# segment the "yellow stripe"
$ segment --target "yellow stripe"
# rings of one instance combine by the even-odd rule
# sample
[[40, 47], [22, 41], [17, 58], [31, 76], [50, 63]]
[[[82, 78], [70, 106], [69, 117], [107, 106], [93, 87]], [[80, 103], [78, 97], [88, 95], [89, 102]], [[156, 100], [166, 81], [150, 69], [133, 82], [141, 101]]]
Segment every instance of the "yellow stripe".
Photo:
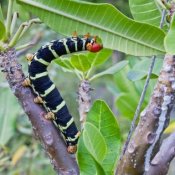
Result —
[[86, 40], [83, 39], [83, 49], [81, 50], [85, 50], [85, 46]]
[[71, 53], [70, 52], [70, 51], [66, 43], [67, 41], [67, 39], [63, 39], [63, 43], [65, 47], [67, 54]]
[[56, 52], [56, 51], [51, 48], [52, 45], [49, 45], [48, 47], [50, 51], [51, 51], [55, 58], [58, 58], [59, 57]]
[[36, 74], [35, 77], [30, 76], [30, 79], [34, 80], [42, 77], [48, 75], [48, 72], [41, 72], [43, 73]]
[[59, 127], [63, 130], [66, 130], [74, 121], [72, 117], [67, 124], [65, 125], [67, 126], [61, 126]]
[[66, 141], [73, 141], [78, 140], [76, 139], [80, 136], [75, 136], [74, 138], [68, 137], [67, 136]]
[[61, 104], [58, 105], [55, 110], [52, 110], [53, 113], [57, 113], [61, 108], [65, 106], [65, 101], [62, 101]]
[[50, 63], [46, 61], [41, 58], [38, 59], [35, 55], [34, 60], [35, 60], [47, 66], [50, 64]]
[[77, 38], [75, 39], [70, 39], [74, 42], [75, 46], [75, 50], [77, 53], [78, 49], [77, 42]]
[[45, 97], [46, 96], [53, 90], [54, 90], [55, 86], [53, 83], [52, 86], [45, 91], [45, 93], [40, 95], [41, 97]]

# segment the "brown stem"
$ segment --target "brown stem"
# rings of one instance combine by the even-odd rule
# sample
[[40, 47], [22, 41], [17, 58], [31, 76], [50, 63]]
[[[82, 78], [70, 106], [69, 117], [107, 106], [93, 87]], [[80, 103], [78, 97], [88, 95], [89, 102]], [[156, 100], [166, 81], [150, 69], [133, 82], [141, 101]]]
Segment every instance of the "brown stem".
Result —
[[172, 133], [169, 137], [164, 140], [160, 148], [160, 149], [151, 162], [151, 164], [149, 170], [143, 175], [166, 175], [168, 172], [170, 163], [175, 156], [175, 133]]
[[43, 116], [46, 112], [45, 111], [42, 107], [38, 105], [33, 102], [34, 96], [32, 93], [30, 88], [24, 88], [21, 84], [24, 79], [24, 75], [22, 71], [21, 65], [17, 62], [16, 53], [14, 49], [11, 49], [6, 52], [0, 53], [0, 66], [1, 66], [12, 91], [17, 98], [32, 124], [33, 129], [35, 134], [42, 144], [44, 149], [49, 156], [52, 164], [57, 173], [61, 174], [62, 175], [78, 175], [79, 171], [75, 160], [67, 153], [67, 149], [65, 144], [58, 130], [51, 121], [46, 120]]
[[82, 129], [86, 120], [87, 114], [89, 111], [91, 103], [91, 98], [90, 91], [92, 90], [90, 86], [90, 84], [88, 80], [82, 80], [82, 82], [80, 84], [78, 94], [79, 111], [81, 125]]
[[145, 169], [149, 168], [150, 164], [151, 158], [155, 153], [154, 149], [161, 136], [162, 133], [169, 121], [169, 114], [172, 109], [173, 104], [175, 100], [175, 58], [171, 55], [166, 55], [164, 61], [162, 70], [161, 70], [159, 78], [149, 103], [147, 107], [141, 114], [141, 118], [136, 129], [127, 149], [122, 159], [119, 163], [118, 168], [116, 174], [119, 175], [127, 175], [125, 174], [134, 175], [141, 175], [144, 173]]

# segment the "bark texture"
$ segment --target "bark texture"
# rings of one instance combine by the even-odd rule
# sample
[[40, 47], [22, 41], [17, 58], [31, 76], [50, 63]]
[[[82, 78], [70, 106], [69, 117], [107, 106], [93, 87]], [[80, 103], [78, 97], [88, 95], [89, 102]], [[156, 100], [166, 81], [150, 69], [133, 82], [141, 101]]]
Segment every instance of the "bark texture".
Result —
[[131, 140], [127, 149], [122, 159], [119, 163], [118, 168], [115, 175], [140, 175], [144, 174], [144, 171], [149, 171], [150, 167], [150, 162], [152, 158], [155, 154], [155, 149], [163, 131], [168, 124], [170, 111], [172, 110], [173, 104], [175, 100], [175, 57], [171, 55], [166, 55], [164, 59], [163, 67], [162, 69], [153, 93], [149, 103], [147, 107], [141, 114], [141, 118]]
[[12, 91], [17, 98], [32, 124], [33, 129], [36, 136], [41, 142], [42, 145], [47, 154], [48, 154], [56, 172], [60, 175], [78, 175], [79, 173], [78, 167], [76, 162], [74, 158], [72, 158], [70, 154], [67, 153], [67, 149], [65, 144], [58, 130], [52, 122], [45, 119], [43, 116], [46, 113], [42, 106], [37, 105], [33, 102], [34, 96], [30, 88], [26, 88], [22, 87], [21, 83], [23, 82], [24, 78], [24, 74], [23, 74], [21, 65], [17, 62], [16, 53], [14, 49], [10, 49], [5, 52], [1, 52], [0, 55], [0, 65], [4, 73]]
[[79, 111], [81, 126], [83, 129], [84, 125], [85, 121], [86, 121], [87, 113], [89, 112], [91, 103], [91, 98], [90, 91], [92, 91], [91, 86], [90, 88], [90, 84], [88, 80], [82, 80], [79, 87], [78, 95]]

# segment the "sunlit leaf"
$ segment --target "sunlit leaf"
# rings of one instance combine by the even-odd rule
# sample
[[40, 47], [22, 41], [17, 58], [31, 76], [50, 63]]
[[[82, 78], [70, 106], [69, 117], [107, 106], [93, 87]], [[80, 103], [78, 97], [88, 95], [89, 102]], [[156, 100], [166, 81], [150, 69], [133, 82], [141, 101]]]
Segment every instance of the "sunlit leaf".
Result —
[[99, 4], [91, 3], [80, 1], [56, 0], [55, 1], [49, 0], [16, 0], [18, 2], [35, 15], [39, 17], [43, 22], [49, 26], [54, 30], [58, 32], [66, 35], [70, 35], [75, 30], [82, 34], [89, 32], [93, 35], [98, 35], [102, 40], [103, 44], [105, 48], [109, 48], [113, 50], [118, 50], [129, 54], [136, 55], [151, 55], [164, 54], [165, 52], [163, 43], [165, 35], [163, 31], [153, 26], [133, 21], [125, 16], [120, 12], [116, 8], [110, 4]]
[[77, 158], [79, 167], [80, 169], [80, 174], [83, 175], [96, 175], [94, 174], [101, 175], [105, 175], [105, 173], [101, 165], [99, 164], [88, 150], [83, 141], [83, 137], [80, 137], [78, 144]]
[[[105, 158], [102, 163], [102, 166], [107, 174], [113, 174], [115, 170], [116, 162], [118, 159], [120, 154], [121, 142], [121, 138], [119, 126], [116, 119], [114, 115], [110, 109], [104, 101], [98, 100], [93, 104], [93, 105], [88, 115], [87, 119], [87, 123], [91, 123], [92, 124], [97, 128], [104, 138], [107, 147], [107, 151], [105, 155]], [[99, 140], [95, 141], [98, 142], [98, 141]]]

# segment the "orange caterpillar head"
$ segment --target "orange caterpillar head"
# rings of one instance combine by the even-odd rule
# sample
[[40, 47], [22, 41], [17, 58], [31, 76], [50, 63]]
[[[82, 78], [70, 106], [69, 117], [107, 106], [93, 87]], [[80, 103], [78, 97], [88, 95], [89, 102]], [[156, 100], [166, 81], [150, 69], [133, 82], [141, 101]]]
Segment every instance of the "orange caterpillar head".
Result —
[[97, 41], [97, 37], [93, 37], [95, 38], [91, 38], [89, 43], [87, 43], [86, 47], [88, 51], [92, 52], [96, 52], [100, 51], [103, 47], [103, 45], [99, 42]]

